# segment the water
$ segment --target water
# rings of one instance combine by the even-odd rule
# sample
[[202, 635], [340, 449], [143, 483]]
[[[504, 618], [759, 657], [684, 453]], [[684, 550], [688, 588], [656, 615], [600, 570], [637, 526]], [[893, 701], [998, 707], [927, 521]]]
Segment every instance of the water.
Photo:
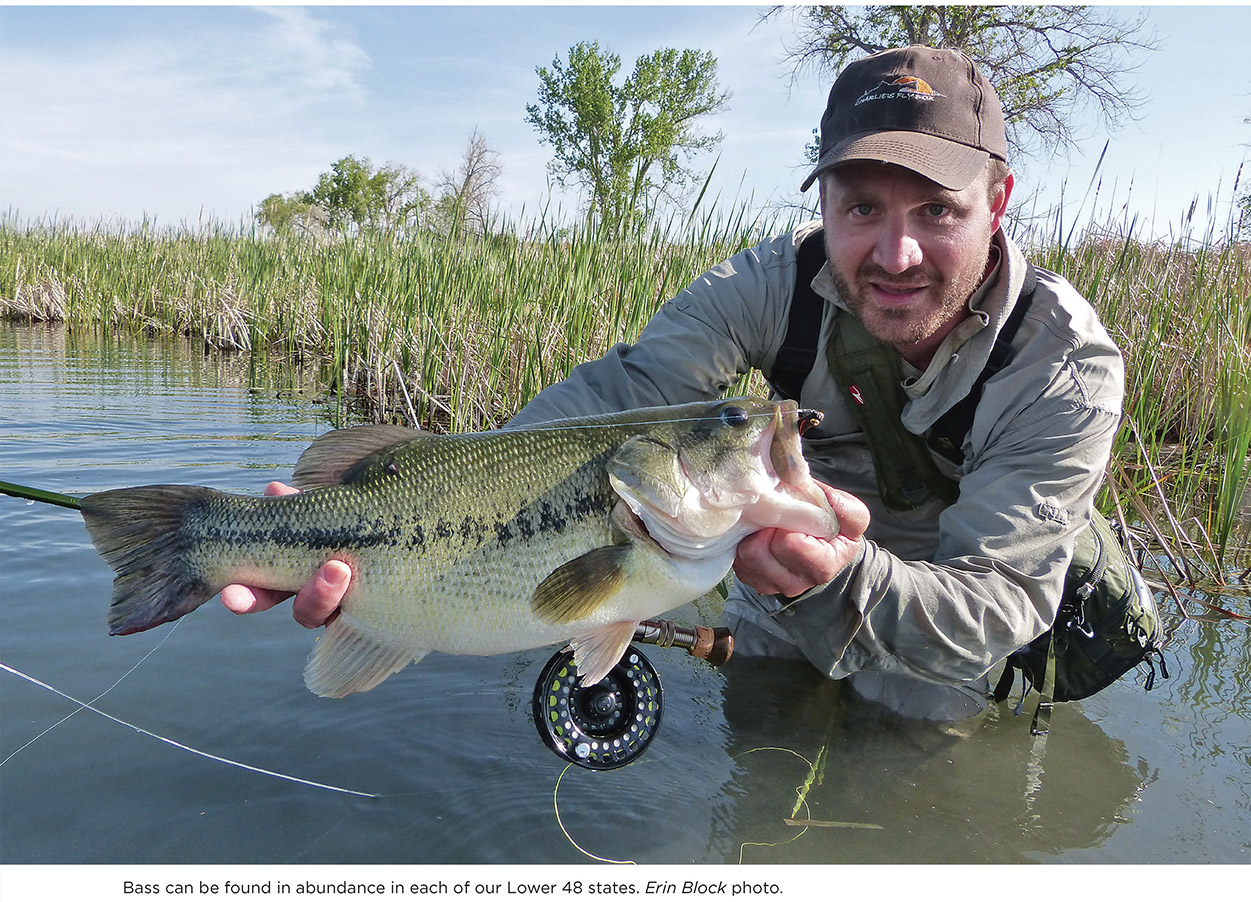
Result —
[[[0, 661], [85, 702], [108, 690], [96, 707], [141, 729], [249, 765], [376, 795], [371, 799], [294, 783], [195, 755], [99, 716], [7, 672], [0, 674], [0, 861], [7, 863], [590, 863], [590, 856], [650, 863], [1147, 862], [1251, 862], [1251, 644], [1246, 626], [1235, 622], [1178, 622], [1168, 653], [1170, 677], [1148, 693], [1130, 676], [1090, 700], [1057, 706], [1050, 737], [1036, 741], [1008, 702], [959, 731], [893, 720], [801, 664], [737, 660], [719, 671], [674, 649], [647, 649], [664, 682], [666, 710], [656, 742], [636, 764], [610, 773], [569, 769], [541, 743], [529, 713], [532, 687], [551, 649], [487, 658], [433, 655], [370, 692], [339, 700], [318, 699], [304, 689], [300, 673], [314, 638], [283, 610], [236, 618], [214, 601], [177, 624], [130, 637], [108, 637], [104, 621], [112, 574], [91, 548], [78, 514], [0, 496]], [[58, 330], [0, 324], [0, 479], [73, 494], [145, 482], [190, 482], [257, 494], [270, 479], [287, 478], [303, 446], [331, 426], [331, 411], [300, 390], [297, 374], [219, 361], [183, 344], [75, 339]], [[681, 619], [710, 623], [716, 612], [687, 609]]]

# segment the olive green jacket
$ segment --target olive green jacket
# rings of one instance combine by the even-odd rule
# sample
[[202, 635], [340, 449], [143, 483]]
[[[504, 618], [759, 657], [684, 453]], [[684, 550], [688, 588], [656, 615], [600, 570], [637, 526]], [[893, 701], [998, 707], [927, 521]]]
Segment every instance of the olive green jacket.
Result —
[[[830, 583], [788, 603], [736, 584], [725, 610], [733, 621], [752, 623], [791, 645], [831, 678], [868, 670], [948, 685], [978, 681], [1003, 657], [1044, 632], [1054, 620], [1075, 535], [1089, 517], [1119, 423], [1124, 387], [1122, 357], [1089, 304], [1062, 278], [1041, 270], [1032, 305], [1014, 338], [1012, 362], [987, 383], [964, 447], [965, 461], [959, 471], [939, 458], [940, 468], [960, 479], [960, 498], [951, 506], [935, 498], [910, 511], [889, 510], [880, 500], [871, 457], [859, 425], [825, 363], [825, 346], [839, 316], [850, 316], [825, 267], [812, 282], [826, 307], [815, 366], [802, 387], [801, 404], [825, 411], [824, 422], [803, 437], [814, 478], [861, 497], [873, 515], [859, 558]], [[602, 358], [576, 367], [566, 380], [544, 390], [512, 424], [716, 397], [753, 367], [768, 376], [785, 335], [796, 272], [796, 248], [817, 221], [743, 251], [699, 277], [658, 312], [633, 344], [617, 344]], [[969, 303], [971, 315], [951, 334], [923, 374], [905, 364], [905, 428], [920, 435], [967, 392], [985, 365], [995, 338], [1018, 296], [1027, 267], [1020, 249], [1001, 231], [994, 236], [1000, 262]]]

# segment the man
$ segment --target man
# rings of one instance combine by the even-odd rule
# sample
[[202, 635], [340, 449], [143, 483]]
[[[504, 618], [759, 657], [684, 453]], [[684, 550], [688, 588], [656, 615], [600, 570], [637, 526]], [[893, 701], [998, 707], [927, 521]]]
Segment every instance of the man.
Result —
[[[823, 425], [805, 435], [805, 454], [841, 519], [842, 533], [830, 541], [768, 529], [741, 542], [725, 618], [736, 634], [736, 653], [802, 657], [833, 678], [846, 678], [859, 693], [907, 716], [946, 720], [972, 715], [984, 707], [990, 669], [1011, 652], [1044, 632], [1054, 620], [1076, 533], [1088, 521], [1119, 422], [1124, 380], [1120, 355], [1087, 302], [1061, 278], [1041, 272], [1026, 314], [1011, 339], [1012, 358], [984, 387], [957, 466], [935, 457], [939, 470], [961, 481], [955, 503], [933, 494], [905, 510], [886, 506], [862, 424], [827, 362], [827, 348], [854, 315], [870, 335], [897, 351], [906, 399], [901, 421], [911, 433], [922, 435], [970, 391], [1023, 291], [1028, 264], [1001, 228], [1013, 187], [1000, 102], [991, 86], [963, 53], [916, 46], [879, 53], [850, 64], [834, 83], [821, 124], [821, 155], [803, 187], [818, 181], [822, 218], [740, 253], [699, 278], [658, 312], [633, 345], [620, 344], [543, 392], [511, 422], [520, 426], [561, 417], [716, 397], [753, 366], [770, 377], [786, 334], [797, 269], [797, 247], [821, 224], [828, 261], [811, 284], [824, 306], [814, 365], [801, 386], [802, 403], [825, 411]], [[332, 561], [297, 598], [296, 617], [307, 625], [325, 622], [350, 578], [346, 566]], [[233, 586], [222, 597], [232, 610], [261, 609], [277, 599]]]

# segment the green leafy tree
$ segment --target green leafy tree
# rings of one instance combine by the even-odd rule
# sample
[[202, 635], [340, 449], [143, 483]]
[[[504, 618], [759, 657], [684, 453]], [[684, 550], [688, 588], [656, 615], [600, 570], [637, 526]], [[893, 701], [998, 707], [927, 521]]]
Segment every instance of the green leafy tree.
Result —
[[1133, 116], [1145, 100], [1130, 77], [1137, 66], [1128, 60], [1134, 52], [1155, 49], [1154, 37], [1144, 36], [1147, 11], [1085, 6], [970, 6], [813, 6], [772, 8], [764, 17], [793, 16], [797, 37], [786, 53], [796, 72], [813, 69], [831, 77], [852, 60], [888, 48], [918, 44], [962, 50], [975, 60], [1001, 96], [1012, 150], [1022, 155], [1032, 148], [1073, 147], [1076, 141], [1071, 125], [1077, 112], [1093, 107], [1112, 130]]
[[548, 171], [561, 187], [576, 185], [586, 192], [588, 218], [610, 227], [623, 226], [642, 217], [662, 199], [675, 202], [698, 177], [691, 164], [698, 154], [716, 147], [723, 136], [719, 133], [706, 134], [700, 130], [702, 119], [725, 108], [729, 94], [718, 89], [715, 60], [710, 53], [688, 50], [663, 49], [637, 59], [633, 72], [618, 84], [621, 61], [617, 55], [601, 50], [596, 42], [583, 42], [570, 47], [567, 63], [556, 57], [550, 68], [537, 67], [540, 84], [537, 104], [527, 104], [527, 121], [540, 132], [540, 141], [551, 146], [555, 154]]
[[310, 234], [316, 234], [323, 230], [327, 222], [326, 212], [309, 199], [306, 192], [283, 195], [275, 193], [262, 200], [255, 214], [258, 223], [271, 228], [280, 233], [295, 231]]
[[323, 209], [331, 228], [354, 228], [358, 230], [392, 231], [415, 227], [431, 202], [429, 194], [422, 186], [421, 176], [413, 170], [393, 163], [375, 168], [368, 158], [358, 159], [353, 156], [347, 156], [334, 163], [329, 171], [321, 174], [315, 188], [299, 197]]

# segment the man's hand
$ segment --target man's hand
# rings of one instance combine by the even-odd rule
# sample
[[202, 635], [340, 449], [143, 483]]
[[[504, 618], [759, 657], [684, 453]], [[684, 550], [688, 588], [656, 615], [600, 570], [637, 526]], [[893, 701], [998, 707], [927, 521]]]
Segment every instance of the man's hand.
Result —
[[763, 530], [748, 537], [739, 543], [734, 564], [735, 575], [745, 584], [766, 595], [796, 596], [832, 580], [857, 556], [861, 539], [869, 524], [870, 515], [866, 506], [855, 496], [818, 482], [828, 499], [839, 521], [840, 533], [832, 538], [819, 538], [774, 528]]
[[[337, 560], [331, 560], [324, 563], [311, 580], [296, 593], [292, 606], [292, 613], [295, 620], [306, 628], [322, 627], [337, 615], [339, 605], [348, 587], [352, 573], [348, 564]], [[237, 614], [252, 613], [266, 610], [289, 598], [292, 593], [276, 590], [235, 585], [229, 585], [221, 591], [221, 601], [227, 609]], [[278, 482], [272, 482], [265, 488], [265, 495], [283, 495], [295, 493], [299, 490]]]

